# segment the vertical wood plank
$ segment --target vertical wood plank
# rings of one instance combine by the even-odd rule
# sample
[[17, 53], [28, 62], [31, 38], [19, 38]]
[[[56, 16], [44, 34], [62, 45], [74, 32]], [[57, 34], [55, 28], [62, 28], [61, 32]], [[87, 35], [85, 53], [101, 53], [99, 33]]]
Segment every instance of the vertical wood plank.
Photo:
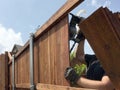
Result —
[[39, 41], [37, 40], [34, 44], [34, 82], [35, 84], [39, 82], [39, 77], [38, 79], [39, 75], [38, 76], [39, 68], [38, 70], [39, 62]]
[[62, 73], [62, 79], [63, 77], [62, 81], [62, 85], [69, 85], [67, 81], [66, 83], [66, 79], [64, 77], [64, 73], [66, 68], [70, 65], [69, 60], [69, 39], [68, 35], [69, 37], [68, 32], [68, 28], [69, 30], [68, 23], [69, 23], [68, 20], [68, 16], [66, 16], [63, 20], [64, 23], [60, 26], [64, 26], [61, 31], [61, 38], [62, 36], [61, 43], [61, 53], [62, 59], [61, 57], [62, 62], [61, 66], [62, 64], [61, 68], [62, 66], [61, 70], [62, 69], [61, 75]]
[[9, 85], [8, 80], [8, 76], [9, 78], [8, 73], [8, 60], [9, 62], [8, 57], [8, 52], [5, 52], [5, 90], [8, 90], [8, 83]]
[[[120, 48], [120, 41], [119, 36], [120, 28], [118, 28], [120, 25], [119, 23], [116, 23], [115, 18], [112, 18], [114, 17], [109, 15], [113, 15], [109, 12], [105, 10], [107, 9], [103, 8], [100, 8], [95, 12], [88, 18], [80, 24], [80, 27], [82, 31], [85, 35], [88, 41], [92, 47], [98, 58], [101, 62], [105, 70], [107, 75], [109, 76], [112, 81], [114, 85], [115, 87], [116, 85], [116, 89], [118, 88], [119, 90], [120, 86], [120, 76], [119, 78], [120, 74], [119, 64], [120, 62], [120, 50], [119, 52]], [[117, 25], [119, 26], [116, 26]]]
[[48, 36], [48, 32], [44, 34], [42, 38], [41, 36], [40, 47], [40, 56], [39, 54], [40, 58], [40, 82], [49, 83], [50, 83], [50, 64], [49, 51], [49, 41], [47, 37]]
[[[64, 72], [67, 66], [69, 66], [69, 51], [68, 36], [68, 17], [66, 16], [62, 21], [61, 19], [61, 23], [60, 21], [56, 26], [57, 26], [57, 30], [58, 30], [56, 34], [57, 36], [57, 42], [56, 40], [57, 43], [56, 52], [58, 52], [56, 58], [57, 56], [56, 63], [56, 67], [57, 71], [54, 73], [57, 73], [57, 84], [60, 85], [68, 85], [68, 84], [65, 79], [64, 76]], [[60, 78], [62, 79], [59, 79]]]
[[68, 18], [67, 16], [62, 20], [61, 21], [61, 22], [56, 23], [56, 25], [52, 28], [50, 29], [52, 30], [48, 30], [50, 31], [43, 34], [45, 35], [41, 36], [39, 46], [39, 62], [40, 66], [39, 67], [40, 79], [40, 83], [52, 84], [61, 85], [68, 85], [68, 84], [65, 79], [64, 76], [64, 72], [67, 66], [69, 66], [69, 51], [68, 34]]
[[30, 83], [30, 59], [29, 56], [30, 58], [29, 54], [30, 56], [29, 47], [26, 51], [26, 83]]
[[55, 64], [56, 54], [55, 56], [56, 52], [56, 48], [54, 47], [56, 47], [55, 42], [56, 44], [56, 37], [55, 36], [56, 32], [55, 34], [56, 30], [56, 26], [52, 28], [49, 32], [49, 41], [50, 39], [49, 44], [50, 52], [49, 50], [50, 56], [50, 65], [51, 79], [51, 84], [55, 84]]
[[7, 75], [5, 74], [7, 74], [6, 70], [6, 66], [7, 62], [6, 63], [5, 59], [6, 61], [5, 54], [1, 54], [0, 57], [0, 88], [3, 90], [7, 87], [7, 84], [6, 79], [7, 81], [6, 77]]
[[15, 83], [18, 84], [18, 75], [19, 77], [18, 68], [18, 62], [19, 61], [15, 60]]

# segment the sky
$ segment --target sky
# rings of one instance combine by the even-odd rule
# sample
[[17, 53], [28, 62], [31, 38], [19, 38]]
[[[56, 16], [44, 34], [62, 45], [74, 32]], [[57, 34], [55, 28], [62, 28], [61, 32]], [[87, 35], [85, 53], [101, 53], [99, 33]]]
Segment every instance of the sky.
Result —
[[[11, 51], [14, 45], [15, 44], [24, 45], [27, 41], [29, 39], [29, 35], [31, 32], [35, 33], [38, 27], [42, 26], [60, 7], [64, 4], [67, 0], [30, 0], [0, 0], [0, 53], [4, 53], [4, 51]], [[96, 10], [100, 7], [102, 6], [104, 7], [108, 7], [111, 11], [115, 12], [120, 11], [120, 4], [119, 6], [120, 1], [118, 0], [84, 0], [84, 2], [82, 3], [72, 11], [71, 12], [75, 14], [80, 10], [85, 10], [85, 13], [84, 13], [80, 15], [87, 18], [90, 15]], [[86, 41], [85, 52], [88, 53], [94, 53], [87, 42]]]

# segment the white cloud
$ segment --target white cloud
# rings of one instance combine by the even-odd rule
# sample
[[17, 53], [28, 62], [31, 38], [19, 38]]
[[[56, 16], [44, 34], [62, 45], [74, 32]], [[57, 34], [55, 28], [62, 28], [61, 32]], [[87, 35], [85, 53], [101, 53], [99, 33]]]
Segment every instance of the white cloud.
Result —
[[0, 53], [4, 53], [4, 51], [11, 51], [15, 43], [16, 44], [23, 45], [23, 42], [21, 37], [21, 33], [19, 32], [17, 33], [11, 28], [8, 29], [4, 27], [4, 26], [0, 24]]
[[95, 7], [99, 7], [100, 5], [100, 3], [96, 0], [91, 0], [91, 5]]

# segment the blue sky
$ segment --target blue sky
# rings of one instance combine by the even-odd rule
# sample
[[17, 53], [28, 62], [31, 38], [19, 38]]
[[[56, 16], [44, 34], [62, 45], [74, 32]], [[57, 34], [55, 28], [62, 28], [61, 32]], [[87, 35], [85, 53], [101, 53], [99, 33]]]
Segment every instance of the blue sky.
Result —
[[[68, 0], [0, 0], [0, 36], [0, 53], [6, 51], [4, 50], [10, 51], [15, 43], [19, 44], [24, 45], [24, 44], [29, 38], [29, 33], [31, 32], [35, 32], [38, 27], [38, 26], [42, 26], [55, 12]], [[120, 11], [120, 7], [119, 5], [120, 1], [118, 0], [86, 0], [82, 3], [76, 8], [71, 12], [76, 13], [80, 10], [83, 9], [87, 12], [81, 15], [87, 17], [92, 13], [98, 8], [101, 6], [107, 6], [110, 10], [114, 12], [119, 11]], [[88, 52], [92, 52], [88, 50], [89, 46], [87, 43], [87, 48]]]

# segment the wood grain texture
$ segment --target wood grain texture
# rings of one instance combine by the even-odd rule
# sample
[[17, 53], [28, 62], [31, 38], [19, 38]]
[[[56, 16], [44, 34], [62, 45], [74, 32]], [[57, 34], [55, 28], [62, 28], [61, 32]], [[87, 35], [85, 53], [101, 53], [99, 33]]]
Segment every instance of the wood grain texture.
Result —
[[[56, 25], [43, 35], [34, 43], [34, 80], [35, 84], [40, 83], [52, 84], [59, 85], [69, 85], [67, 81], [65, 80], [64, 75], [65, 68], [69, 66], [69, 51], [68, 34], [68, 17], [67, 15], [64, 19], [57, 23], [56, 24]], [[29, 79], [30, 74], [29, 58], [29, 48], [25, 48], [27, 49], [19, 55], [19, 56], [15, 58], [15, 83], [20, 89], [20, 86], [23, 85], [21, 88], [24, 87], [24, 82], [25, 83], [29, 83], [30, 81], [30, 77]], [[12, 83], [13, 82], [9, 82], [11, 86]], [[10, 64], [10, 67], [12, 70], [11, 66]], [[11, 73], [11, 70], [10, 71]], [[11, 77], [11, 74], [10, 75]]]
[[4, 59], [3, 55], [4, 54], [0, 55], [0, 85], [1, 89], [4, 89], [5, 83], [5, 76], [4, 78], [5, 72], [4, 71], [5, 69], [4, 64], [5, 66]]
[[46, 31], [46, 30], [50, 30], [47, 28], [50, 28], [54, 26], [54, 24], [55, 24], [60, 21], [60, 20], [64, 18], [64, 16], [65, 16], [73, 9], [83, 1], [84, 0], [67, 0], [67, 2], [54, 14], [42, 27], [35, 33], [35, 37], [39, 37], [37, 36], [42, 35], [40, 34]]
[[9, 89], [12, 90], [12, 76], [11, 78], [12, 74], [12, 65], [9, 65], [8, 68], [9, 75], [8, 73], [9, 77], [8, 80], [9, 78]]
[[50, 62], [49, 55], [50, 57], [49, 52], [49, 44], [48, 46], [49, 42], [49, 41], [47, 37], [48, 37], [48, 33], [47, 33], [43, 35], [40, 40], [40, 47], [39, 45], [40, 49], [39, 47], [40, 51], [39, 49], [40, 53], [39, 52], [40, 59], [39, 63], [40, 67], [40, 70], [39, 68], [40, 71], [39, 70], [40, 73], [40, 82], [49, 83], [50, 83]]
[[34, 44], [34, 82], [35, 84], [39, 82], [39, 76], [40, 78], [39, 73], [39, 67], [38, 69], [39, 65], [39, 41], [37, 40]]
[[6, 89], [7, 90], [8, 88], [8, 61], [7, 52], [4, 53], [6, 54], [1, 54], [0, 57], [0, 89], [2, 90]]
[[102, 8], [102, 7], [100, 8], [84, 21], [80, 24], [80, 27], [85, 36], [93, 49], [98, 59], [99, 59], [105, 70], [107, 75], [109, 75], [109, 76], [113, 83], [115, 87], [119, 89], [120, 87], [120, 64], [119, 66], [120, 60], [120, 42], [119, 35], [120, 31], [120, 27], [119, 29], [120, 24], [119, 24], [117, 19], [114, 16], [107, 8]]
[[65, 79], [64, 76], [64, 71], [67, 66], [69, 66], [69, 53], [68, 36], [68, 18], [66, 17], [58, 23], [49, 31], [42, 36], [41, 35], [39, 46], [40, 51], [39, 54], [40, 58], [39, 62], [40, 68], [39, 70], [40, 74], [40, 82], [42, 83], [51, 84], [64, 85], [68, 85], [68, 84]]
[[[68, 13], [83, 1], [84, 0], [67, 0], [67, 1], [51, 18], [35, 33], [34, 42], [34, 84], [41, 83], [60, 85], [69, 85], [67, 81], [65, 80], [64, 75], [64, 71], [69, 64], [69, 52], [68, 33]], [[18, 85], [22, 85], [25, 83], [29, 83], [30, 81], [30, 77], [29, 79], [30, 73], [29, 67], [30, 69], [29, 62], [29, 39], [24, 46], [22, 48], [15, 56], [15, 84]], [[9, 64], [10, 78], [9, 84], [11, 87], [11, 78], [12, 74], [11, 72], [12, 68], [12, 64]], [[21, 90], [20, 88], [16, 90]]]
[[36, 87], [37, 89], [38, 90], [95, 90], [97, 89], [92, 89], [82, 88], [78, 88], [66, 86], [55, 85], [47, 84], [43, 84], [39, 83], [39, 85], [38, 83]]
[[5, 52], [5, 90], [8, 90], [9, 86], [9, 78], [8, 65], [9, 60], [8, 53], [8, 52]]
[[30, 84], [28, 83], [23, 83], [21, 84], [16, 84], [16, 88], [26, 89], [30, 89]]
[[[58, 22], [64, 18], [64, 16], [65, 16], [76, 7], [82, 2], [85, 0], [67, 0], [67, 2], [53, 15], [42, 27], [38, 30], [37, 31], [35, 34], [35, 39], [39, 39], [39, 36], [43, 34], [43, 33], [47, 31], [51, 28]], [[15, 56], [16, 57], [18, 57], [25, 49], [29, 47], [29, 39], [26, 43], [21, 49]]]

